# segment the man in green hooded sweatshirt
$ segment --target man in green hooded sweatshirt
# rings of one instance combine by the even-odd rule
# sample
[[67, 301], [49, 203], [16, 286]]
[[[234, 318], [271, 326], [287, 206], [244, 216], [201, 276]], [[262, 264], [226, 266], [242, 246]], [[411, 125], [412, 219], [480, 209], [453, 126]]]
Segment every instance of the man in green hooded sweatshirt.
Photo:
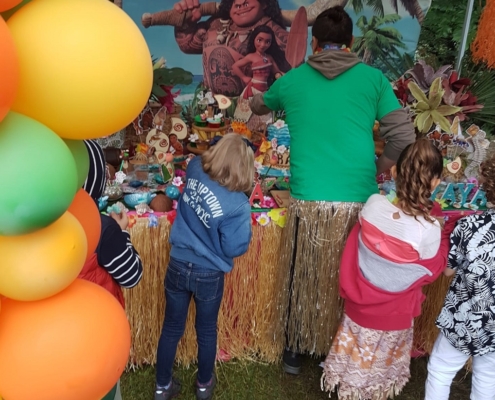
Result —
[[[312, 28], [312, 54], [306, 62], [275, 81], [268, 91], [253, 98], [250, 105], [254, 114], [265, 114], [271, 111], [284, 110], [290, 134], [290, 188], [291, 196], [286, 227], [283, 232], [280, 266], [280, 302], [285, 305], [281, 317], [286, 330], [288, 350], [284, 356], [286, 373], [299, 374], [300, 364], [297, 353], [305, 352], [323, 356], [329, 350], [342, 314], [342, 303], [338, 291], [338, 277], [340, 258], [348, 233], [357, 221], [359, 211], [370, 195], [378, 192], [376, 176], [393, 166], [404, 148], [415, 140], [414, 128], [408, 115], [401, 107], [389, 82], [382, 72], [361, 62], [357, 55], [351, 52], [353, 22], [341, 6], [328, 8], [317, 17]], [[380, 121], [380, 136], [386, 143], [383, 154], [376, 161], [372, 131], [376, 120]]]

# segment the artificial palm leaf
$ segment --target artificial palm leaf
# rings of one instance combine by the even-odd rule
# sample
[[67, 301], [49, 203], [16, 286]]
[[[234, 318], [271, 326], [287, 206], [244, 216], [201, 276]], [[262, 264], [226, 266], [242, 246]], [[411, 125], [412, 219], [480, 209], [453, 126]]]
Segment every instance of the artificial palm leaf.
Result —
[[477, 111], [475, 115], [469, 117], [475, 122], [481, 122], [489, 126], [484, 126], [484, 130], [489, 131], [495, 126], [495, 71], [487, 68], [483, 63], [472, 65], [465, 70], [466, 77], [472, 81], [471, 91], [477, 99], [477, 103], [484, 105], [483, 109]]

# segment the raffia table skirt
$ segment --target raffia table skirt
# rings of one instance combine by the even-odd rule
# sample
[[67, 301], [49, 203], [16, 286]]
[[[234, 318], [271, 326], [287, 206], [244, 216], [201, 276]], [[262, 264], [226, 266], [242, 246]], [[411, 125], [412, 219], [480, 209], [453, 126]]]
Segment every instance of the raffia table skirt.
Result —
[[[283, 278], [289, 276], [290, 269], [284, 270], [279, 261], [283, 258], [281, 240], [283, 229], [273, 223], [266, 226], [253, 225], [253, 236], [248, 252], [236, 260], [233, 271], [226, 275], [224, 296], [219, 316], [218, 337], [218, 352], [232, 358], [270, 363], [279, 362], [286, 344], [287, 311], [288, 299], [283, 288], [287, 283]], [[168, 264], [170, 247], [168, 242], [171, 225], [166, 217], [160, 217], [158, 227], [149, 228], [147, 218], [139, 218], [134, 226], [130, 229], [131, 239], [142, 258], [144, 269], [142, 281], [133, 289], [125, 290], [126, 310], [132, 332], [132, 344], [129, 364], [131, 368], [155, 363], [157, 346], [163, 320], [165, 303], [163, 282]], [[423, 306], [422, 315], [415, 320], [414, 342], [415, 348], [430, 352], [438, 334], [438, 330], [435, 326], [435, 320], [441, 308], [450, 280], [442, 276], [436, 282], [424, 289], [427, 298]], [[194, 327], [195, 306], [192, 300], [185, 333], [179, 345], [176, 361], [183, 366], [196, 362], [197, 354], [196, 337]], [[319, 353], [325, 353], [329, 350], [324, 346]], [[290, 220], [284, 229], [291, 229]]]
[[[285, 337], [274, 336], [274, 332], [281, 332], [280, 319], [276, 317], [278, 310], [276, 285], [279, 248], [282, 229], [273, 222], [266, 226], [253, 225], [253, 235], [248, 252], [235, 260], [235, 264], [231, 273], [226, 274], [224, 295], [219, 316], [218, 329], [218, 352], [236, 359], [253, 360], [271, 363], [278, 362], [283, 352]], [[149, 364], [155, 364], [157, 347], [163, 321], [165, 303], [163, 283], [169, 259], [170, 246], [168, 242], [171, 225], [166, 217], [160, 217], [158, 227], [148, 227], [148, 218], [139, 218], [136, 223], [130, 230], [131, 240], [142, 259], [144, 271], [142, 280], [134, 289], [124, 290], [126, 309], [132, 333], [132, 344], [129, 363], [131, 368]], [[187, 365], [196, 362], [197, 356], [196, 336], [194, 326], [195, 306], [192, 300], [184, 336], [179, 344], [177, 359], [178, 364]]]

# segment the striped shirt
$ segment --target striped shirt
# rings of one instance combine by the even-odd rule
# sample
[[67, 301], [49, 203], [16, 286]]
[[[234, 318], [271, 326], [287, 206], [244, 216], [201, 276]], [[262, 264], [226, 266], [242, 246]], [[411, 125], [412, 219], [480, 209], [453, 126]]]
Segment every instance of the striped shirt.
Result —
[[[119, 285], [125, 288], [132, 288], [140, 281], [143, 271], [142, 263], [138, 253], [135, 249], [130, 240], [129, 233], [121, 229], [118, 223], [112, 218], [106, 215], [101, 215], [101, 236], [96, 250], [97, 258], [99, 265], [105, 269]], [[106, 184], [106, 164], [103, 151], [101, 147], [96, 141], [90, 140], [83, 141], [88, 149], [90, 166], [88, 176], [82, 188], [97, 202], [103, 194]]]
[[129, 233], [121, 229], [115, 220], [108, 216], [102, 214], [101, 218], [102, 226], [102, 235], [96, 251], [98, 262], [112, 277], [119, 285], [125, 288], [133, 288], [140, 280], [143, 273], [142, 263], [140, 257], [131, 242]]

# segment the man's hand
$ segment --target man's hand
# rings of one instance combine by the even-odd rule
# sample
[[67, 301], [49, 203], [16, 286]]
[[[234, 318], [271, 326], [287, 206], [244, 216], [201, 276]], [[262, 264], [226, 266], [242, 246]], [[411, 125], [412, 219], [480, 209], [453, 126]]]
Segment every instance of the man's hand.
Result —
[[388, 170], [393, 166], [397, 163], [396, 162], [388, 158], [384, 155], [382, 154], [379, 158], [376, 163], [377, 172], [377, 176], [383, 173]]
[[200, 7], [199, 0], [182, 0], [177, 3], [174, 4], [174, 10], [181, 14], [184, 12], [190, 11], [192, 12], [191, 17], [191, 21], [195, 22], [201, 19], [202, 16], [199, 7]]
[[118, 214], [114, 212], [111, 213], [110, 216], [112, 218], [118, 223], [122, 230], [126, 230], [128, 226], [128, 222], [129, 224], [127, 213], [124, 211], [122, 211]]

